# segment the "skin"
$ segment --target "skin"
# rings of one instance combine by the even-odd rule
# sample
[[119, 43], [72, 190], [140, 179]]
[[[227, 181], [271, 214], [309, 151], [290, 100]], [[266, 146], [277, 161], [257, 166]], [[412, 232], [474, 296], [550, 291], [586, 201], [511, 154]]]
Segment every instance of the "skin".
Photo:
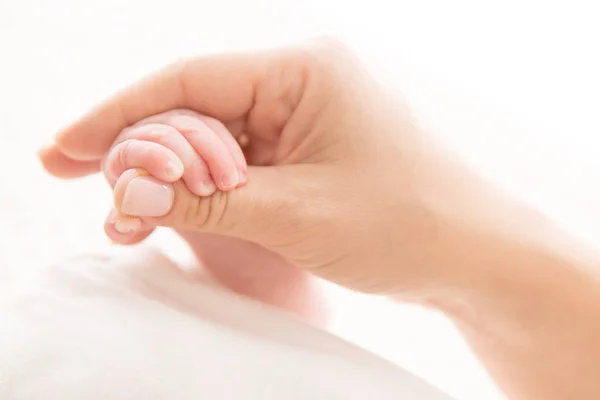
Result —
[[[352, 289], [425, 304], [444, 312], [456, 323], [497, 382], [512, 399], [596, 399], [600, 397], [600, 281], [597, 268], [599, 256], [583, 248], [543, 216], [496, 190], [457, 160], [415, 124], [405, 106], [367, 74], [351, 53], [339, 44], [325, 41], [300, 47], [261, 53], [221, 55], [182, 61], [121, 92], [57, 135], [55, 145], [42, 151], [41, 159], [50, 173], [68, 177], [90, 174], [122, 130], [147, 117], [182, 107], [221, 120], [233, 135], [247, 134], [248, 184], [235, 190], [198, 198], [180, 180], [169, 186], [173, 193], [172, 208], [161, 217], [144, 218], [145, 223], [226, 236], [254, 242], [306, 271]], [[129, 176], [120, 183], [126, 187], [136, 179]], [[117, 209], [124, 206], [117, 197]]]
[[[146, 118], [121, 132], [103, 159], [102, 171], [109, 184], [115, 189], [114, 193], [117, 203], [122, 201], [126, 184], [122, 183], [140, 176], [151, 176], [162, 183], [174, 182], [182, 179], [189, 191], [203, 197], [212, 195], [216, 190], [229, 191], [247, 184], [247, 166], [245, 157], [238, 141], [248, 144], [243, 136], [234, 137], [221, 122], [189, 110], [173, 110]], [[220, 282], [240, 294], [251, 297], [293, 313], [311, 323], [321, 325], [326, 323], [326, 307], [314, 279], [305, 271], [293, 265], [277, 254], [253, 243], [239, 239], [188, 230], [176, 229], [177, 233], [190, 245], [202, 267], [209, 272]], [[108, 215], [105, 225], [105, 230], [110, 239], [119, 244], [131, 244], [139, 242], [152, 232], [155, 227], [140, 218], [125, 214], [114, 208]], [[239, 178], [237, 185], [225, 184], [218, 178], [230, 171], [235, 171]]]

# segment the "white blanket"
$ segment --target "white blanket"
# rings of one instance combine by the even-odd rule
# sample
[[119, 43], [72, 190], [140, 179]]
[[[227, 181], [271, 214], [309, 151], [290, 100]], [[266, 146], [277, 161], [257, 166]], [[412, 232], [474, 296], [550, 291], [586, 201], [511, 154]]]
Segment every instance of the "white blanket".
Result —
[[331, 335], [308, 326], [275, 310], [237, 296], [182, 270], [158, 252], [139, 247], [117, 255], [77, 258], [49, 268], [31, 270], [0, 296], [0, 400], [56, 400], [203, 399], [295, 399], [326, 400], [378, 399], [443, 400], [448, 398], [401, 369]]

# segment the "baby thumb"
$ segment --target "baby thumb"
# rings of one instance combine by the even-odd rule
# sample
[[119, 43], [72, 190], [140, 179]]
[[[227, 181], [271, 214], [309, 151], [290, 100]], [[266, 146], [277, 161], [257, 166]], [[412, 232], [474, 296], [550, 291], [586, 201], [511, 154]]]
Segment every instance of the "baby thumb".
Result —
[[198, 231], [236, 237], [249, 240], [268, 247], [268, 236], [275, 226], [288, 226], [293, 216], [290, 211], [295, 209], [294, 205], [299, 203], [292, 189], [294, 179], [289, 175], [286, 167], [249, 167], [249, 181], [245, 186], [226, 192], [217, 191], [212, 196], [200, 197], [190, 192], [181, 180], [172, 184], [159, 181], [147, 175], [142, 171], [131, 170], [121, 176], [115, 188], [115, 203], [122, 213], [140, 217], [151, 225]]

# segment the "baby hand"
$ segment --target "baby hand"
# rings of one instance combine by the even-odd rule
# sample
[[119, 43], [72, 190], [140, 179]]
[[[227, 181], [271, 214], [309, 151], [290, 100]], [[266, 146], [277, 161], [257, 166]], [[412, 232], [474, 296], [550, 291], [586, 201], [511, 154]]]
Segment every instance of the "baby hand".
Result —
[[[132, 202], [131, 196], [139, 196], [141, 191], [127, 190], [120, 182], [129, 183], [136, 175], [136, 185], [143, 186], [145, 181], [152, 180], [168, 183], [182, 179], [190, 191], [199, 196], [210, 196], [217, 190], [227, 191], [243, 185], [247, 182], [247, 164], [240, 145], [225, 126], [218, 120], [187, 110], [174, 110], [147, 118], [122, 131], [103, 161], [103, 172], [108, 181], [115, 190], [115, 195], [122, 200], [121, 211], [113, 210], [107, 219], [106, 230], [109, 237], [117, 243], [129, 243], [143, 239], [153, 228], [139, 218], [127, 216], [128, 204]], [[168, 188], [162, 193], [148, 193], [145, 200], [147, 207], [141, 214], [137, 209], [136, 215], [151, 217], [161, 215], [169, 207]], [[240, 136], [239, 140], [243, 142], [244, 136]]]
[[[218, 121], [191, 111], [177, 110], [153, 116], [142, 121], [123, 131], [118, 137], [103, 161], [103, 171], [110, 184], [114, 187], [115, 203], [121, 205], [120, 211], [112, 210], [105, 225], [106, 234], [116, 243], [131, 244], [142, 240], [155, 228], [144, 219], [127, 215], [128, 204], [132, 195], [129, 191], [133, 183], [142, 188], [149, 179], [161, 183], [173, 182], [182, 179], [190, 191], [199, 196], [209, 196], [217, 190], [227, 191], [244, 185], [247, 181], [247, 164], [241, 147], [248, 144], [243, 135], [236, 138]], [[326, 312], [322, 295], [313, 277], [276, 254], [252, 243], [238, 239], [198, 232], [177, 230], [200, 260], [203, 268], [221, 283], [238, 293], [291, 312], [315, 324], [323, 324], [326, 319]], [[158, 193], [146, 193], [144, 200], [148, 208], [141, 213], [138, 208], [134, 214], [149, 217], [166, 214], [172, 195], [168, 186], [149, 185], [154, 188], [161, 187], [165, 190]], [[140, 201], [135, 201], [139, 208]]]

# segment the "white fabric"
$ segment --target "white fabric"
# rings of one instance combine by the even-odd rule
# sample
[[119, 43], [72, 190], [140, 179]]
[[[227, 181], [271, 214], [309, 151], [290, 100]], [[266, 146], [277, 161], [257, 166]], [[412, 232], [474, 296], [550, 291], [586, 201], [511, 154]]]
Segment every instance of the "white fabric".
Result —
[[32, 270], [0, 295], [0, 400], [139, 399], [305, 399], [318, 400], [387, 399], [442, 400], [447, 398], [406, 372], [329, 334], [310, 327], [275, 310], [241, 298], [178, 268], [175, 264], [158, 252], [139, 247], [116, 255], [78, 258], [49, 268]]

